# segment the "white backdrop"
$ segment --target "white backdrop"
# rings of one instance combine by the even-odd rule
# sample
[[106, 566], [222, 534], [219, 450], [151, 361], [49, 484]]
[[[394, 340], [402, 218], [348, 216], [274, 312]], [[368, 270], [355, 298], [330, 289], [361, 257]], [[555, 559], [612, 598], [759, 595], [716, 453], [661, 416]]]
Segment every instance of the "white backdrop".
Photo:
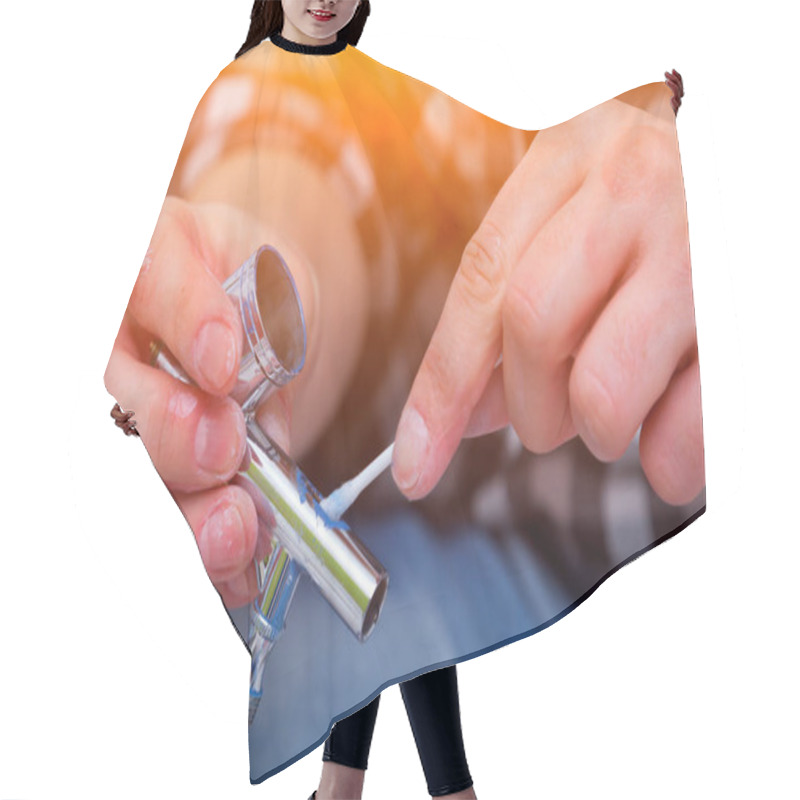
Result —
[[[797, 247], [790, 233], [797, 216], [796, 115], [789, 68], [790, 24], [776, 3], [697, 3], [569, 2], [376, 0], [361, 49], [510, 124], [540, 129], [677, 67], [686, 78], [687, 96], [678, 121], [690, 223], [706, 434], [708, 513], [684, 533], [619, 573], [573, 614], [542, 634], [461, 666], [459, 674], [467, 752], [479, 797], [622, 798], [797, 797], [797, 601], [795, 592], [797, 445]], [[154, 472], [140, 443], [114, 430], [101, 377], [193, 110], [208, 84], [232, 58], [247, 30], [250, 1], [43, 2], [3, 5], [0, 28], [2, 71], [2, 255], [2, 522], [0, 526], [0, 798], [305, 798], [317, 784], [319, 752], [258, 787], [248, 785], [246, 715], [247, 655], [208, 582], [188, 528]], [[384, 693], [364, 798], [424, 798], [424, 782], [397, 689]]]

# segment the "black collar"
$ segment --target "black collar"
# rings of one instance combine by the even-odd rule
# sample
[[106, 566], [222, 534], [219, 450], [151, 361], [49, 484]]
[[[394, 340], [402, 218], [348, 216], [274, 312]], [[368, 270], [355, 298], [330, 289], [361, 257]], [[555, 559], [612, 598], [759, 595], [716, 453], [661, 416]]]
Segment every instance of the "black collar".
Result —
[[290, 52], [312, 55], [330, 55], [338, 53], [344, 50], [347, 46], [346, 40], [337, 40], [330, 44], [318, 45], [308, 45], [300, 44], [285, 38], [279, 32], [270, 37], [271, 42], [278, 47]]

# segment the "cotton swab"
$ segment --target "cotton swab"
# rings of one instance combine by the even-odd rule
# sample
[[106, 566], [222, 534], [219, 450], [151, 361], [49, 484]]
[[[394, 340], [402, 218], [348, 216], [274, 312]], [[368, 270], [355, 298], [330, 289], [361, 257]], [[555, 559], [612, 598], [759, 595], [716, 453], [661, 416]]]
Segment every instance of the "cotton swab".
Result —
[[355, 501], [364, 490], [391, 465], [393, 453], [394, 442], [357, 475], [343, 484], [324, 499], [320, 504], [321, 509], [332, 520], [339, 519]]

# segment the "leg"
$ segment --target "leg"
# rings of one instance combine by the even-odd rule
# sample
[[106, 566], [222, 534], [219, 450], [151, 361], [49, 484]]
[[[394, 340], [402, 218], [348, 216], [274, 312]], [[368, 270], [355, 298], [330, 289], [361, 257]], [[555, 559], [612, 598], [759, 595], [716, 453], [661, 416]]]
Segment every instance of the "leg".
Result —
[[322, 774], [315, 800], [360, 800], [380, 698], [379, 696], [369, 704], [359, 711], [335, 724], [324, 748]]
[[466, 759], [461, 728], [456, 671], [455, 666], [423, 674], [411, 681], [401, 684], [401, 690], [431, 797], [449, 796], [461, 798], [473, 798], [472, 781]]

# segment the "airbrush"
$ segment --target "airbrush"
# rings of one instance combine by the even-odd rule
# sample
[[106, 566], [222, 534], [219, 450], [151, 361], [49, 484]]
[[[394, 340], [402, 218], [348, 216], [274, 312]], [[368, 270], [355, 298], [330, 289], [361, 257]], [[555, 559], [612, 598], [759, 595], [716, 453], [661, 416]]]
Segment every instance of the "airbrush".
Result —
[[[288, 455], [266, 435], [256, 420], [256, 409], [263, 400], [298, 374], [305, 360], [306, 332], [301, 303], [292, 276], [277, 249], [262, 245], [222, 286], [239, 310], [244, 330], [244, 346], [236, 384], [231, 394], [244, 411], [249, 452], [233, 482], [245, 489], [254, 501], [258, 516], [259, 536], [271, 541], [271, 552], [257, 564], [259, 594], [250, 609], [248, 644], [252, 659], [251, 668], [249, 720], [252, 725], [262, 693], [263, 676], [267, 657], [281, 633], [301, 573], [306, 572], [335, 612], [361, 642], [367, 638], [377, 622], [389, 583], [387, 571], [344, 523], [337, 520], [365, 484], [386, 467], [391, 459], [391, 447], [357, 479], [344, 485], [325, 500]], [[162, 344], [152, 345], [152, 363], [178, 379], [189, 383], [189, 378], [172, 355]]]

